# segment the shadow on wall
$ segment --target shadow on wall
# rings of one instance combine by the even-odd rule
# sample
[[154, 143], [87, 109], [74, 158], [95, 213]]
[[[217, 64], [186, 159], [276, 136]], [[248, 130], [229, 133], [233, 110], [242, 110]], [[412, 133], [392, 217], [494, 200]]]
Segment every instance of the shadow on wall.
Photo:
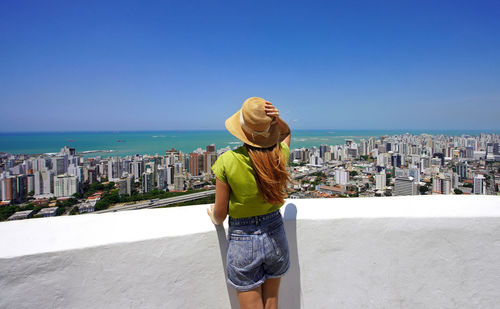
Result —
[[[223, 225], [217, 225], [216, 228], [219, 244], [220, 252], [224, 270], [225, 278], [227, 278], [227, 271], [226, 267], [227, 259], [227, 251], [228, 243], [225, 229]], [[232, 309], [239, 309], [239, 304], [237, 294], [235, 289], [226, 283], [230, 304]]]
[[[301, 308], [301, 296], [300, 270], [298, 257], [297, 236], [297, 227], [296, 223], [297, 213], [297, 207], [292, 203], [286, 205], [284, 216], [284, 224], [289, 247], [291, 267], [282, 279], [279, 294], [279, 307], [282, 308], [291, 308], [289, 309]], [[226, 264], [227, 262], [227, 248], [228, 244], [227, 239], [227, 234], [223, 225], [216, 226], [216, 228], [220, 251], [225, 277], [227, 278]], [[237, 309], [239, 306], [236, 290], [226, 283], [229, 298], [232, 309]]]
[[289, 247], [291, 267], [283, 278], [281, 283], [279, 295], [279, 308], [287, 308], [294, 309], [302, 307], [302, 295], [300, 269], [298, 254], [297, 237], [297, 226], [296, 222], [297, 214], [297, 208], [295, 204], [290, 203], [285, 206], [284, 219], [285, 229]]

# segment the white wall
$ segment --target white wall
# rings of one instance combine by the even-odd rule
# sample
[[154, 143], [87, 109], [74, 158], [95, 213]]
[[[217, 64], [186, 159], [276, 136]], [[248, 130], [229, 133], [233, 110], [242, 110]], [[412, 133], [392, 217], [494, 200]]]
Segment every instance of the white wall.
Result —
[[[500, 196], [433, 196], [411, 197], [291, 200], [283, 207], [292, 260], [291, 271], [284, 277], [280, 293], [280, 308], [500, 308]], [[204, 205], [187, 207], [35, 219], [0, 223], [0, 308], [231, 308], [238, 308], [234, 291], [226, 285], [224, 272], [225, 228], [215, 229], [206, 215]]]

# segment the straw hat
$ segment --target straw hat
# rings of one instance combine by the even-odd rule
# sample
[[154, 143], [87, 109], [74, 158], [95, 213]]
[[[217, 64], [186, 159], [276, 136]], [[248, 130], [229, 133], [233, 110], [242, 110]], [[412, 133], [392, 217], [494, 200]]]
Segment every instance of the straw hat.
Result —
[[228, 131], [241, 141], [252, 146], [260, 148], [267, 148], [275, 145], [278, 143], [280, 136], [279, 127], [275, 124], [271, 125], [273, 118], [267, 115], [265, 110], [266, 100], [256, 97], [251, 97], [244, 101], [242, 108], [226, 120], [225, 125]]

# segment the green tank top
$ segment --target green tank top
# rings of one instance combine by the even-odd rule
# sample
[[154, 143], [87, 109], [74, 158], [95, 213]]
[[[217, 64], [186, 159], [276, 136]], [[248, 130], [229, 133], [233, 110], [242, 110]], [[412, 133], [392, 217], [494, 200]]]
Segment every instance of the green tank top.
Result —
[[[229, 209], [228, 213], [230, 217], [237, 218], [242, 218], [262, 215], [267, 214], [279, 209], [283, 205], [272, 205], [264, 200], [258, 190], [254, 172], [248, 152], [244, 145], [236, 149], [228, 151], [221, 155], [212, 166], [212, 171], [219, 180], [230, 185]], [[290, 152], [288, 145], [283, 142], [279, 145], [288, 163]]]

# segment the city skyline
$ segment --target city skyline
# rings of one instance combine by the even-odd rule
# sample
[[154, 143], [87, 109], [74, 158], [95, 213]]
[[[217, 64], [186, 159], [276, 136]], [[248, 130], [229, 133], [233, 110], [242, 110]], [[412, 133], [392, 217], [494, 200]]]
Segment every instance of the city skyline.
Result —
[[[199, 140], [198, 148], [187, 153], [173, 147], [156, 154], [117, 156], [110, 152], [92, 151], [90, 157], [86, 157], [74, 147], [63, 146], [58, 153], [30, 154], [0, 153], [0, 207], [0, 221], [24, 219], [34, 216], [53, 216], [98, 211], [103, 212], [167, 206], [180, 202], [198, 203], [202, 202], [213, 202], [215, 176], [212, 171], [212, 166], [222, 154], [234, 148], [230, 146], [217, 149], [214, 143], [207, 145], [206, 140]], [[346, 139], [341, 144], [331, 145], [324, 143], [310, 147], [290, 147], [289, 170], [293, 182], [289, 184], [289, 198], [367, 197], [374, 196], [446, 194], [486, 194], [497, 195], [500, 167], [499, 135], [482, 133], [478, 136], [414, 135], [408, 134], [362, 138], [358, 140]]]
[[0, 100], [4, 117], [1, 132], [212, 130], [224, 130], [224, 120], [235, 112], [248, 96], [261, 96], [273, 102], [294, 129], [445, 129], [498, 130], [500, 115], [500, 21], [497, 17], [500, 4], [494, 1], [465, 2], [441, 1], [439, 5], [429, 2], [342, 3], [302, 2], [203, 3], [153, 2], [147, 4], [130, 2], [51, 2], [26, 4], [18, 1], [4, 1], [0, 6], [0, 36], [6, 48], [0, 50]]

